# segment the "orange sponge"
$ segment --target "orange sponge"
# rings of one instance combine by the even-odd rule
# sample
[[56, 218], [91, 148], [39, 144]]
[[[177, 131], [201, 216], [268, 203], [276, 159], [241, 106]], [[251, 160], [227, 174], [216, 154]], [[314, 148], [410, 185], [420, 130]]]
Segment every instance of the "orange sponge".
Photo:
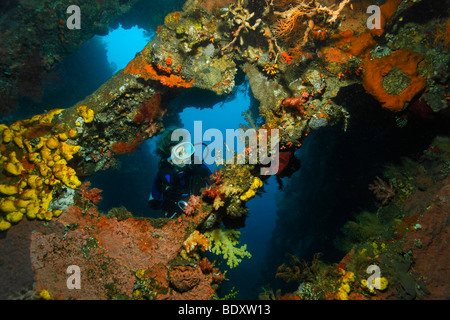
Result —
[[[363, 80], [363, 85], [366, 91], [375, 97], [381, 103], [383, 107], [396, 112], [403, 110], [406, 104], [411, 101], [414, 97], [426, 88], [426, 80], [418, 74], [417, 64], [424, 58], [410, 49], [401, 49], [387, 56], [367, 61], [364, 67]], [[409, 86], [399, 94], [395, 95], [387, 93], [382, 83], [384, 77], [391, 72], [394, 68], [398, 68], [409, 78], [410, 82]]]

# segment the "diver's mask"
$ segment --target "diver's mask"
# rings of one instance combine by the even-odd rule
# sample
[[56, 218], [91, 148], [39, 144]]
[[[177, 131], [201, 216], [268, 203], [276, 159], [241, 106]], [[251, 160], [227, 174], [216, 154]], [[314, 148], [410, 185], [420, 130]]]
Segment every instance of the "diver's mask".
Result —
[[172, 161], [172, 163], [179, 167], [183, 168], [186, 164], [190, 164], [191, 160], [191, 156], [193, 155], [194, 151], [194, 146], [189, 142], [183, 142], [178, 144], [172, 148], [171, 157], [168, 158], [167, 161]]

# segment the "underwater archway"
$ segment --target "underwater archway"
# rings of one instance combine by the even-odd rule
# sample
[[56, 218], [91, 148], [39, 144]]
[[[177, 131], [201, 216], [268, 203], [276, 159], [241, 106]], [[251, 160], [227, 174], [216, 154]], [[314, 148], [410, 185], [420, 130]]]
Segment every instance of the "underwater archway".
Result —
[[[1, 126], [1, 159], [0, 238], [25, 243], [18, 254], [26, 253], [32, 264], [41, 298], [81, 298], [85, 292], [66, 291], [62, 275], [53, 273], [75, 258], [89, 275], [86, 292], [96, 298], [202, 299], [231, 298], [344, 299], [382, 297], [420, 297], [427, 294], [420, 281], [410, 280], [409, 267], [430, 253], [414, 235], [422, 229], [434, 231], [428, 212], [439, 215], [432, 205], [447, 198], [434, 196], [434, 187], [441, 195], [448, 182], [448, 138], [432, 139], [441, 133], [448, 135], [447, 89], [435, 80], [445, 80], [449, 58], [444, 26], [417, 25], [417, 37], [410, 38], [411, 24], [400, 23], [389, 32], [390, 41], [381, 43], [381, 34], [364, 31], [364, 4], [347, 5], [347, 0], [334, 7], [307, 7], [313, 19], [295, 16], [302, 22], [295, 32], [279, 21], [304, 8], [291, 6], [285, 1], [266, 1], [264, 7], [254, 0], [208, 2], [229, 5], [227, 9], [199, 8], [200, 1], [189, 1], [182, 10], [167, 14], [163, 24], [148, 29], [158, 35], [142, 50], [128, 46], [130, 56], [111, 66], [105, 44], [97, 36], [84, 44], [100, 54], [83, 64], [79, 51], [65, 60], [70, 70], [61, 65], [44, 98], [49, 107], [58, 102], [61, 109], [44, 110], [38, 102], [41, 86], [30, 87], [31, 81], [23, 81], [21, 90], [34, 102], [25, 102], [18, 118], [5, 119]], [[276, 131], [275, 152], [283, 152], [285, 169], [267, 179], [265, 163], [223, 166], [210, 177], [212, 183], [197, 192], [182, 193], [183, 199], [175, 201], [179, 216], [161, 217], [147, 208], [147, 199], [160, 159], [153, 154], [160, 132], [172, 125], [189, 128], [200, 119], [204, 129], [234, 129], [239, 125], [258, 127], [258, 135]], [[363, 287], [368, 263], [383, 263], [384, 285], [377, 293]], [[398, 0], [389, 0], [383, 7], [386, 22], [392, 17], [410, 19]], [[268, 290], [259, 296], [258, 285], [273, 284], [274, 275], [293, 282], [286, 286], [275, 283], [273, 288], [287, 290], [288, 294]], [[115, 21], [119, 30], [137, 31], [142, 39], [135, 17], [128, 15], [126, 21]], [[55, 62], [51, 56], [40, 62], [37, 52], [28, 66], [38, 69]], [[423, 255], [418, 259], [401, 248], [405, 236], [412, 251]], [[64, 42], [64, 20], [54, 21], [59, 29], [59, 41]], [[355, 15], [362, 24], [347, 24], [341, 17]], [[386, 172], [381, 167], [390, 161], [403, 164], [404, 170], [391, 165]], [[433, 51], [425, 44], [430, 34], [436, 35]], [[342, 225], [350, 239], [336, 240]], [[161, 155], [163, 159], [183, 158], [182, 147], [179, 154]], [[286, 252], [295, 255], [292, 269], [285, 259]], [[427, 210], [414, 208], [414, 200], [428, 205]], [[98, 87], [100, 73], [110, 79]], [[379, 67], [386, 64], [391, 72], [380, 73]], [[33, 68], [20, 68], [23, 77]], [[65, 81], [58, 87], [58, 76]], [[257, 149], [250, 144], [243, 150]], [[324, 254], [318, 262], [316, 252]], [[177, 171], [170, 178], [184, 174]], [[107, 32], [104, 23], [100, 32]]]

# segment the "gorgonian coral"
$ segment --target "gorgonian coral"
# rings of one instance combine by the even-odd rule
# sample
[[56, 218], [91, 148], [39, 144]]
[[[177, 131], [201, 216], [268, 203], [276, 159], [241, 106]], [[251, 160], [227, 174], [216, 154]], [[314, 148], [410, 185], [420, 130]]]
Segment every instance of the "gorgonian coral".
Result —
[[382, 205], [386, 205], [395, 197], [396, 193], [396, 191], [392, 181], [387, 182], [378, 177], [377, 176], [373, 183], [369, 185], [369, 190], [373, 191], [373, 192], [377, 199]]
[[272, 27], [272, 30], [275, 37], [296, 48], [299, 50], [305, 46], [309, 40], [311, 35], [314, 38], [325, 39], [325, 31], [321, 31], [317, 37], [317, 30], [326, 29], [326, 25], [331, 25], [335, 23], [341, 12], [350, 0], [345, 0], [341, 1], [335, 10], [333, 6], [327, 7], [315, 0], [308, 1], [302, 0], [297, 0], [294, 5], [290, 4], [288, 9], [284, 11], [274, 11], [274, 15], [278, 19]]

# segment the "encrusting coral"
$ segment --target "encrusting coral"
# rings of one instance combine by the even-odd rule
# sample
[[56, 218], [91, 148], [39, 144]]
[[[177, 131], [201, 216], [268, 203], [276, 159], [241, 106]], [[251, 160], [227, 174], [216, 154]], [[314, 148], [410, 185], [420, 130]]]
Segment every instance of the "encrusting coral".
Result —
[[[132, 74], [140, 77], [147, 80], [155, 80], [159, 81], [163, 85], [171, 88], [174, 87], [180, 87], [187, 88], [191, 87], [195, 80], [193, 79], [188, 81], [184, 80], [181, 76], [172, 73], [171, 69], [163, 70], [161, 72], [161, 67], [157, 64], [156, 68], [150, 63], [148, 62], [147, 57], [149, 53], [149, 49], [145, 49], [128, 64], [124, 70], [125, 73]], [[160, 67], [158, 70], [158, 66]]]

